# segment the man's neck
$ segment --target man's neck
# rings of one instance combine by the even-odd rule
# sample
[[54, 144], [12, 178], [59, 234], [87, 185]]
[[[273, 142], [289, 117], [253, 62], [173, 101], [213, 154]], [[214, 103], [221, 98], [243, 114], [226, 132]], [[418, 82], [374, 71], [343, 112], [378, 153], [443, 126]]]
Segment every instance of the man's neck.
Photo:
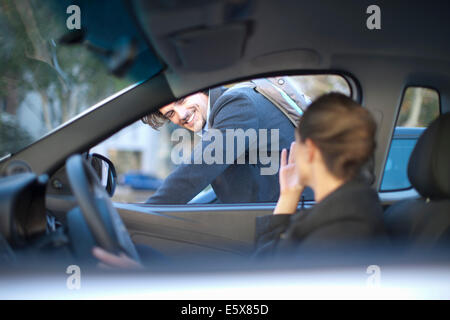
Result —
[[208, 97], [207, 110], [205, 122], [202, 129], [196, 132], [196, 134], [200, 136], [209, 129], [209, 119], [211, 106], [210, 105], [211, 101], [210, 100], [210, 93], [209, 91]]

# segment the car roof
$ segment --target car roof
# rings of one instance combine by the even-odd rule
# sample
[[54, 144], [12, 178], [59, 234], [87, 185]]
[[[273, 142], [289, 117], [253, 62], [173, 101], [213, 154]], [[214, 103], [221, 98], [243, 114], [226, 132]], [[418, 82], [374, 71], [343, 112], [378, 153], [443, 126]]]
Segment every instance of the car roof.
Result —
[[[392, 72], [407, 71], [413, 81], [420, 82], [433, 74], [449, 77], [450, 73], [450, 38], [450, 26], [447, 15], [450, 5], [449, 1], [433, 1], [432, 5], [423, 1], [376, 1], [380, 10], [381, 30], [369, 30], [366, 25], [369, 15], [367, 11], [372, 2], [359, 0], [339, 1], [272, 1], [268, 0], [248, 1], [171, 1], [167, 4], [163, 1], [133, 0], [135, 13], [145, 33], [169, 68], [167, 78], [174, 93], [178, 96], [218, 83], [252, 75], [287, 70], [341, 70], [357, 75], [364, 74], [367, 66], [373, 63], [393, 67]], [[385, 78], [388, 82], [391, 74], [385, 73]], [[228, 13], [234, 9], [240, 14]]]

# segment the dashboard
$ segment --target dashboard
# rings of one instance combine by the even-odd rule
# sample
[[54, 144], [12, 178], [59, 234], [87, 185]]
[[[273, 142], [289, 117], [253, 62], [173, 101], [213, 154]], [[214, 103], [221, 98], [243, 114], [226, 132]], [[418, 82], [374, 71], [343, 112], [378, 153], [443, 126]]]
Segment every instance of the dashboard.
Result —
[[38, 176], [33, 173], [21, 173], [14, 175], [0, 178], [0, 232], [4, 239], [14, 247], [19, 247], [24, 245], [30, 240], [46, 232], [47, 225], [47, 220], [45, 204], [45, 195], [48, 178], [47, 174]]

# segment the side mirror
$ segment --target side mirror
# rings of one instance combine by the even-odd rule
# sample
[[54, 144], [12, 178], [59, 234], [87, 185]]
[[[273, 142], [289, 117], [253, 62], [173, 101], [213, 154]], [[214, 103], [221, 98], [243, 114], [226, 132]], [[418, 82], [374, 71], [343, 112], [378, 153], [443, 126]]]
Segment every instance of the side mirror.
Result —
[[117, 182], [117, 177], [116, 170], [113, 163], [109, 159], [102, 155], [95, 153], [88, 155], [88, 160], [98, 175], [100, 180], [102, 184], [105, 188], [108, 194], [113, 197]]

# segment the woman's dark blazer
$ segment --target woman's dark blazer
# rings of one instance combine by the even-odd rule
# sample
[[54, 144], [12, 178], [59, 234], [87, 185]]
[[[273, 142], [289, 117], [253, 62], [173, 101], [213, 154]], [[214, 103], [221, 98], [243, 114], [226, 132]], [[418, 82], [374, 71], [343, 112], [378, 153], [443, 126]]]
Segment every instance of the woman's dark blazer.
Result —
[[286, 251], [311, 250], [323, 249], [328, 250], [335, 248], [361, 248], [369, 245], [381, 243], [385, 244], [387, 240], [382, 218], [383, 212], [377, 193], [365, 182], [358, 180], [352, 180], [341, 186], [312, 207], [291, 215], [286, 214], [263, 216], [256, 219], [256, 255], [265, 255], [273, 253]]

